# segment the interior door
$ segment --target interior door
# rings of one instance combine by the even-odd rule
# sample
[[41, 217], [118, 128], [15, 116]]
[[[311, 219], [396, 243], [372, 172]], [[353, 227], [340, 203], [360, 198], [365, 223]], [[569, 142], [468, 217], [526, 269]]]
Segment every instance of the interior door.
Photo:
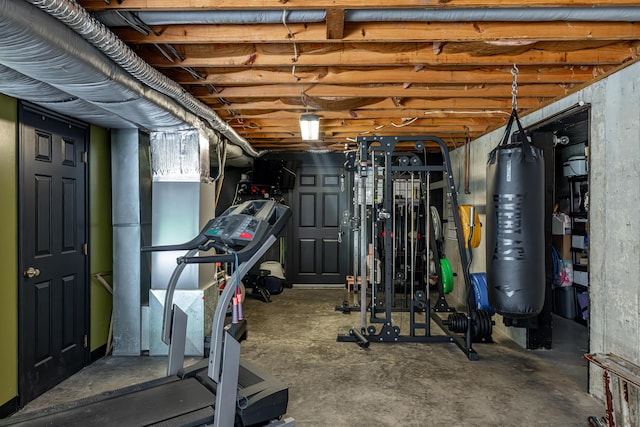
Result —
[[303, 166], [299, 169], [292, 204], [293, 209], [292, 222], [293, 226], [292, 275], [291, 283], [301, 285], [344, 285], [350, 265], [348, 261], [350, 230], [341, 224], [343, 212], [349, 209], [349, 187], [343, 180], [344, 169], [337, 166]]
[[19, 300], [19, 393], [21, 406], [25, 404], [84, 367], [88, 359], [87, 336], [88, 325], [87, 310], [88, 287], [86, 246], [87, 240], [86, 185], [86, 148], [88, 133], [86, 125], [55, 116], [29, 104], [20, 104], [20, 156], [19, 223], [20, 259]]

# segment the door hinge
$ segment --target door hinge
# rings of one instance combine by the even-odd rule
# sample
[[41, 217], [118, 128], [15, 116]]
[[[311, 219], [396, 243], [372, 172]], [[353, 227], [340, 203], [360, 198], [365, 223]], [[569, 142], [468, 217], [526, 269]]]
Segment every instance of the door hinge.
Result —
[[87, 243], [83, 243], [82, 248], [82, 252], [84, 256], [88, 255], [88, 245]]
[[86, 348], [88, 347], [88, 335], [85, 334], [84, 337], [84, 342], [83, 340], [84, 348]]
[[83, 151], [82, 154], [82, 162], [86, 164], [88, 161], [87, 155], [87, 151]]

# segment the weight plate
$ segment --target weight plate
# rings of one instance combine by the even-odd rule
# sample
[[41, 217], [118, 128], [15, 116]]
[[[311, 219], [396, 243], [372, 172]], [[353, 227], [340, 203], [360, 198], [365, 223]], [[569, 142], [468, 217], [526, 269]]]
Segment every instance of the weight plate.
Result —
[[435, 240], [439, 241], [443, 239], [442, 226], [441, 218], [440, 217], [439, 212], [435, 206], [430, 206], [431, 219]]
[[470, 274], [471, 281], [473, 293], [475, 298], [475, 306], [477, 310], [486, 310], [492, 317], [495, 313], [495, 312], [489, 303], [488, 298], [488, 294], [486, 277], [486, 273], [482, 272], [483, 273], [474, 273]]
[[441, 267], [441, 271], [443, 287], [443, 291], [445, 294], [449, 293], [453, 290], [454, 284], [454, 278], [452, 268], [450, 262], [445, 258], [440, 260]]

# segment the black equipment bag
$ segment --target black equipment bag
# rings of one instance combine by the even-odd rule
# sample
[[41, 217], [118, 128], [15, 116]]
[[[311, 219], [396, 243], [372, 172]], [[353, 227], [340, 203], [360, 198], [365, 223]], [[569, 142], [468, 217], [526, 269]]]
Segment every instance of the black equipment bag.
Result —
[[264, 279], [264, 286], [272, 295], [279, 294], [283, 291], [285, 284], [285, 280], [284, 270], [282, 266], [279, 262], [275, 261], [266, 261], [260, 264], [260, 270], [264, 270], [268, 271], [268, 275]]
[[[545, 178], [543, 153], [540, 149], [533, 147], [526, 136], [514, 108], [501, 143], [490, 152], [487, 165], [486, 220], [486, 252], [488, 293], [490, 305], [500, 314], [508, 318], [526, 318], [535, 316], [541, 312], [544, 303], [545, 289], [544, 183]], [[518, 125], [519, 133], [513, 135], [512, 141], [509, 140], [514, 119]]]

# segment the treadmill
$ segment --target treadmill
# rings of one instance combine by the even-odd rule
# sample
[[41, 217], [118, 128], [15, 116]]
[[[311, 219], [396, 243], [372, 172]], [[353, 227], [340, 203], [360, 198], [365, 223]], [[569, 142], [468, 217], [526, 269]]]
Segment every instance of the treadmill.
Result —
[[[143, 251], [169, 250], [188, 250], [185, 256], [180, 257], [167, 287], [163, 321], [163, 339], [169, 346], [168, 376], [69, 403], [0, 420], [0, 426], [111, 426], [115, 425], [138, 426], [189, 426], [210, 425], [221, 427], [263, 425], [288, 427], [295, 426], [295, 420], [281, 417], [286, 413], [288, 401], [288, 387], [254, 364], [240, 359], [240, 344], [225, 326], [227, 309], [242, 278], [273, 244], [292, 214], [288, 207], [271, 200], [252, 200], [229, 208], [221, 215], [209, 221], [195, 238], [183, 244], [142, 248]], [[173, 294], [181, 273], [188, 263], [234, 263], [236, 268], [219, 297], [212, 324], [211, 350], [209, 358], [183, 369], [186, 315], [172, 303]], [[204, 256], [196, 255], [216, 248], [217, 254]]]

